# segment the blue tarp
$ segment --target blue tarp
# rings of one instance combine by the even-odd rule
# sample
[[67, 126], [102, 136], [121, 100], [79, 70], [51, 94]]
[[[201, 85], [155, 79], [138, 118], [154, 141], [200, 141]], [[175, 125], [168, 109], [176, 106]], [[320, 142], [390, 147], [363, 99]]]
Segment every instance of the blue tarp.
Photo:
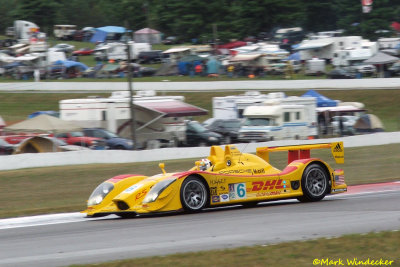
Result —
[[84, 71], [89, 68], [84, 64], [80, 62], [72, 61], [68, 60], [62, 61], [63, 60], [59, 60], [55, 62], [54, 61], [53, 65], [62, 65], [66, 67], [67, 68], [73, 67], [77, 67], [81, 69], [83, 71]]
[[207, 73], [210, 74], [219, 74], [219, 71], [221, 64], [219, 61], [214, 58], [210, 58], [207, 63]]
[[106, 26], [98, 28], [94, 29], [96, 30], [90, 41], [90, 42], [94, 43], [99, 42], [104, 42], [106, 39], [108, 34], [111, 33], [117, 33], [122, 34], [126, 32], [126, 30], [124, 27], [114, 26]]
[[317, 107], [332, 107], [337, 106], [337, 101], [330, 99], [324, 96], [313, 90], [310, 90], [301, 96], [304, 97], [315, 97], [317, 101]]

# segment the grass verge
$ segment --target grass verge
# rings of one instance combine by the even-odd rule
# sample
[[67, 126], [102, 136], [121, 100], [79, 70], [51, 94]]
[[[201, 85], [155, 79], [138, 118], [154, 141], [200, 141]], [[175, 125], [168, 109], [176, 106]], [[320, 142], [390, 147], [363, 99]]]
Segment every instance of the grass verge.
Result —
[[[290, 267], [329, 266], [400, 266], [400, 248], [399, 244], [400, 236], [400, 231], [395, 232], [390, 232], [370, 233], [366, 235], [348, 235], [341, 237], [329, 239], [323, 238], [315, 240], [291, 242], [272, 245], [265, 245], [230, 249], [188, 253], [183, 253], [165, 256], [161, 256], [142, 258], [91, 265], [72, 265], [76, 267], [88, 266], [109, 267], [154, 266], [161, 267], [166, 266], [176, 266], [174, 267], [187, 266], [197, 267], [206, 266], [228, 266], [232, 267], [241, 266], [255, 267], [268, 266]], [[368, 261], [377, 261], [377, 264], [363, 264]], [[379, 264], [380, 260], [387, 263], [385, 264]]]
[[[95, 164], [38, 168], [4, 171], [0, 171], [0, 183], [4, 189], [0, 195], [0, 218], [62, 212], [78, 211], [86, 209], [86, 200], [97, 185], [107, 179], [120, 174], [137, 174], [154, 175], [161, 172], [157, 166], [157, 162], [147, 162], [143, 163], [115, 164]], [[398, 172], [398, 160], [400, 156], [400, 143], [390, 145], [353, 148], [345, 148], [345, 165], [335, 165], [329, 150], [319, 150], [313, 151], [312, 156], [324, 159], [333, 167], [344, 169], [346, 182], [350, 185], [383, 182], [400, 180]], [[192, 167], [196, 159], [166, 161], [166, 171], [171, 172], [183, 171]], [[286, 167], [287, 153], [271, 153], [271, 164], [280, 169]]]
[[[330, 98], [340, 100], [344, 102], [360, 102], [364, 103], [368, 113], [372, 113], [378, 116], [382, 121], [385, 127], [386, 131], [400, 131], [400, 104], [400, 90], [319, 90], [319, 92]], [[84, 98], [90, 95], [96, 95], [106, 97], [111, 95], [108, 93], [34, 93], [25, 92], [21, 93], [0, 93], [0, 114], [7, 123], [9, 124], [26, 119], [28, 115], [36, 111], [43, 110], [59, 110], [59, 101], [63, 99]], [[191, 93], [183, 92], [179, 92], [163, 93], [166, 95], [184, 95], [186, 102], [200, 107], [209, 110], [209, 115], [194, 118], [197, 120], [202, 121], [212, 116], [212, 97], [239, 94], [245, 91], [236, 91], [234, 92], [195, 92]], [[287, 92], [287, 95], [301, 95], [305, 93], [305, 90]]]

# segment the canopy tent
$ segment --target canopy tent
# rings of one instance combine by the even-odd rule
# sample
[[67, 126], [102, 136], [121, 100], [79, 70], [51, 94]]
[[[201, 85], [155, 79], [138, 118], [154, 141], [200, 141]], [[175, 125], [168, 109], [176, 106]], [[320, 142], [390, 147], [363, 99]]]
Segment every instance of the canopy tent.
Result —
[[389, 55], [382, 52], [378, 52], [376, 55], [362, 62], [365, 64], [368, 64], [379, 65], [378, 70], [379, 68], [379, 76], [381, 77], [385, 77], [384, 72], [384, 65], [393, 63], [399, 61], [399, 58], [394, 56]]
[[127, 30], [123, 27], [115, 26], [106, 26], [104, 27], [97, 28], [96, 27], [95, 32], [90, 40], [90, 42], [94, 43], [101, 42], [105, 42], [107, 38], [107, 36], [114, 35], [114, 36], [117, 35], [122, 36], [126, 31]]
[[384, 131], [384, 127], [382, 123], [378, 117], [376, 115], [372, 114], [364, 114], [357, 120], [353, 127], [358, 132], [380, 132]]
[[377, 54], [368, 59], [364, 61], [363, 62], [363, 63], [368, 64], [387, 64], [396, 62], [400, 59], [399, 58], [389, 55], [386, 54], [382, 52], [378, 52]]
[[78, 126], [71, 122], [62, 120], [53, 116], [45, 115], [47, 114], [43, 114], [33, 118], [5, 127], [3, 131], [14, 132], [19, 132], [42, 133], [58, 133], [74, 131], [78, 131], [82, 130], [82, 127]]
[[155, 100], [153, 101], [140, 101], [134, 102], [134, 105], [153, 111], [158, 113], [164, 117], [175, 117], [196, 116], [209, 114], [207, 110], [206, 110], [189, 104], [178, 100], [172, 100], [164, 101], [166, 100], [159, 101]]
[[148, 28], [144, 28], [140, 30], [139, 30], [134, 33], [134, 41], [138, 43], [144, 43], [157, 44], [161, 43], [161, 34], [159, 31], [152, 29]]
[[317, 102], [317, 107], [333, 107], [337, 106], [337, 101], [330, 99], [324, 96], [313, 90], [310, 90], [301, 96], [304, 97], [312, 97], [316, 98]]
[[67, 60], [58, 60], [54, 62], [53, 65], [61, 65], [65, 67], [66, 68], [76, 67], [82, 70], [83, 71], [85, 71], [88, 67], [84, 64], [80, 62], [73, 61]]
[[232, 62], [249, 61], [255, 60], [256, 59], [262, 56], [262, 54], [237, 54], [228, 61]]
[[324, 39], [310, 40], [301, 43], [293, 50], [304, 50], [317, 49], [325, 47], [333, 44], [335, 42], [330, 38], [322, 38]]

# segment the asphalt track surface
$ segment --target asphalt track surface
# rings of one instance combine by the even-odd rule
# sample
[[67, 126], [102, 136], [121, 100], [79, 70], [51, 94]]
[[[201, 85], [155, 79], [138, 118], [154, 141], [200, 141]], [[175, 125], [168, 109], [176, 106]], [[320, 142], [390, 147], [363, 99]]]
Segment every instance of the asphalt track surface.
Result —
[[195, 214], [180, 214], [122, 219], [111, 216], [100, 218], [86, 218], [80, 213], [59, 214], [0, 220], [0, 266], [63, 266], [73, 264], [93, 263], [121, 259], [194, 251], [247, 246], [261, 244], [265, 245], [294, 240], [305, 240], [323, 237], [331, 237], [354, 233], [365, 233], [376, 231], [400, 230], [400, 181], [392, 183], [349, 187], [349, 193], [326, 197], [323, 201], [312, 203], [300, 203], [295, 200], [262, 203], [253, 208], [244, 208], [237, 206], [208, 210]]

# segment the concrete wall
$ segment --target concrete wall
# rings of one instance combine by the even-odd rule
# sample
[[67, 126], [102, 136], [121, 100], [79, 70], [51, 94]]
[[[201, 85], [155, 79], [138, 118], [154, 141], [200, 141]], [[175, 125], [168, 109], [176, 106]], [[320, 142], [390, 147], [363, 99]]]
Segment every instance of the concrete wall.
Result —
[[[150, 150], [134, 151], [106, 150], [96, 151], [97, 150], [65, 152], [47, 153], [24, 154], [4, 156], [0, 156], [0, 170], [9, 170], [27, 168], [54, 166], [71, 165], [101, 163], [127, 163], [156, 161], [157, 162], [168, 160], [176, 159], [195, 158], [199, 159], [208, 156], [210, 148], [206, 147], [194, 147], [190, 148], [166, 148]], [[338, 138], [307, 140], [294, 140], [276, 141], [261, 143], [238, 144], [237, 148], [243, 152], [256, 152], [256, 147], [265, 146], [290, 145], [320, 143], [324, 143], [343, 140], [345, 148], [349, 147], [370, 146], [396, 143], [400, 143], [400, 132], [391, 132], [389, 133], [380, 133]]]

